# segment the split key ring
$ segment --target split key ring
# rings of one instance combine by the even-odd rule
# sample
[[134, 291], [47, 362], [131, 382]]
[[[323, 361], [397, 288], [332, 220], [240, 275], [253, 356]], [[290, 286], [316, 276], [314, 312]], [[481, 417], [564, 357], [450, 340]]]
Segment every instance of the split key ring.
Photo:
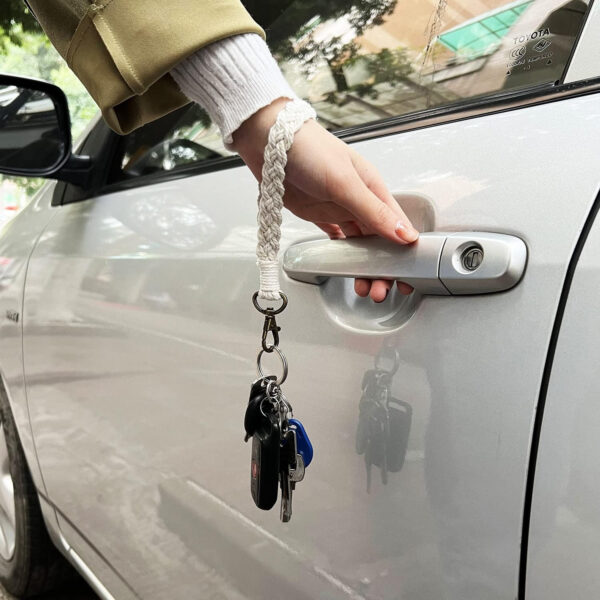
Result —
[[[283, 353], [277, 346], [272, 346], [273, 350], [277, 353], [281, 361], [283, 372], [280, 378], [275, 380], [278, 385], [283, 384], [287, 378], [288, 374], [288, 365], [286, 357]], [[264, 353], [265, 355], [265, 350], [261, 349], [257, 356], [257, 369], [258, 373], [261, 378], [265, 376], [262, 369], [261, 360]]]

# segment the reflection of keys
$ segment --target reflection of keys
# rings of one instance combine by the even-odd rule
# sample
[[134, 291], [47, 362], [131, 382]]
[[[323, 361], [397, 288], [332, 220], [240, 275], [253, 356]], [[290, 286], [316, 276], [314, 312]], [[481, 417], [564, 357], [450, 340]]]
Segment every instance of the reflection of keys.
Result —
[[379, 442], [381, 445], [380, 456], [381, 454], [381, 466], [380, 464], [382, 484], [387, 484], [388, 480], [387, 455], [387, 449], [389, 438], [389, 415], [387, 403], [387, 397], [388, 393], [386, 389], [380, 400], [379, 409], [379, 416], [380, 422], [378, 426], [381, 430]]
[[294, 429], [288, 429], [283, 437], [283, 442], [281, 446], [280, 465], [280, 483], [282, 495], [280, 517], [282, 522], [289, 522], [292, 515], [292, 497], [295, 481], [293, 477], [297, 470], [297, 456], [296, 435]]
[[372, 465], [379, 467], [382, 483], [386, 484], [388, 480], [388, 448], [390, 435], [389, 412], [389, 374], [381, 371], [371, 370], [366, 373], [363, 383], [363, 393], [359, 406], [359, 420], [356, 437], [356, 451], [360, 454], [364, 454], [367, 477], [367, 492], [371, 490], [371, 471]]

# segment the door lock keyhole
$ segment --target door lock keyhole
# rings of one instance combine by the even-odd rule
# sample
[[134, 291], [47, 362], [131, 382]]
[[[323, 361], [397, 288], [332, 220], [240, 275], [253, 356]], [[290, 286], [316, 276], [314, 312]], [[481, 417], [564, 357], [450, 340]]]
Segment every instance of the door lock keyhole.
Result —
[[464, 250], [461, 256], [461, 263], [464, 269], [468, 271], [475, 271], [481, 264], [483, 260], [483, 251], [481, 247], [477, 246], [470, 246]]

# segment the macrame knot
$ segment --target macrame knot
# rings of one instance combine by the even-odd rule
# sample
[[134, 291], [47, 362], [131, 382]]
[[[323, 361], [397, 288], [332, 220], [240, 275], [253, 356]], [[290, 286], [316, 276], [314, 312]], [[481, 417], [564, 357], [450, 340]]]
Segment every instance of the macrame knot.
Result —
[[285, 173], [288, 152], [293, 142], [295, 134], [307, 119], [316, 118], [315, 110], [306, 102], [297, 99], [287, 103], [279, 113], [275, 122], [269, 131], [268, 140], [264, 152], [264, 161], [262, 171], [262, 180], [259, 187], [258, 208], [258, 227], [257, 262], [260, 272], [259, 298], [267, 300], [276, 300], [280, 298], [279, 268], [278, 257], [280, 245]]

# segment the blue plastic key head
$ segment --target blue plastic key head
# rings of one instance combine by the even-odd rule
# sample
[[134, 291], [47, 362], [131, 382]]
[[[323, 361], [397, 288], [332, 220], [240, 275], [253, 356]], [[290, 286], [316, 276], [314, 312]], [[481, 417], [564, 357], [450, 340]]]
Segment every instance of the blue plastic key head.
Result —
[[308, 467], [313, 457], [313, 448], [309, 438], [304, 427], [300, 421], [294, 418], [289, 419], [289, 427], [295, 430], [296, 434], [297, 448], [297, 452], [301, 455], [304, 462], [304, 466]]

